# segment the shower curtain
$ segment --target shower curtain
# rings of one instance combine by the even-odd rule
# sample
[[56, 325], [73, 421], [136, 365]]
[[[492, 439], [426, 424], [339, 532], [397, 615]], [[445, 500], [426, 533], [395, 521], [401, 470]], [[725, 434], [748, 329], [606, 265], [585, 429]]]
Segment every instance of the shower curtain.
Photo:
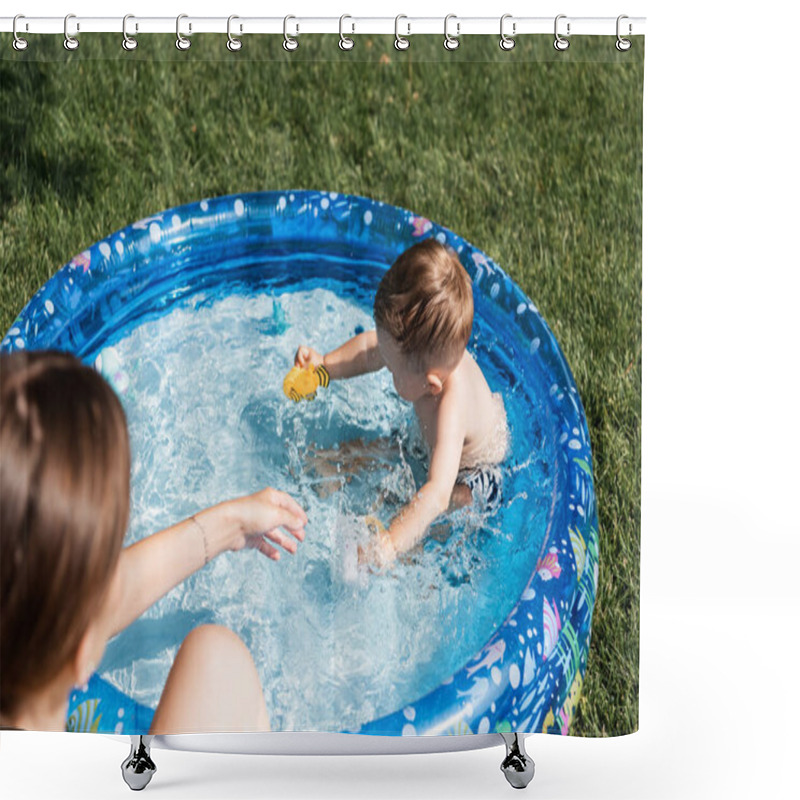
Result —
[[[191, 630], [207, 622], [226, 626], [244, 642], [256, 665], [273, 731], [333, 731], [393, 735], [541, 732], [598, 736], [627, 734], [637, 729], [638, 697], [641, 341], [641, 190], [644, 39], [620, 53], [612, 36], [577, 38], [562, 52], [545, 36], [520, 37], [507, 52], [490, 36], [469, 36], [450, 52], [439, 37], [417, 36], [406, 51], [396, 49], [393, 37], [363, 35], [348, 52], [331, 35], [308, 36], [290, 53], [278, 37], [252, 36], [234, 53], [218, 35], [194, 36], [190, 50], [179, 51], [172, 36], [150, 35], [128, 52], [112, 34], [85, 35], [78, 50], [67, 52], [56, 37], [37, 37], [24, 52], [14, 52], [5, 33], [0, 41], [0, 241], [2, 350], [67, 349], [104, 374], [124, 405], [131, 438], [131, 513], [126, 546], [224, 499], [273, 485], [298, 499], [310, 521], [296, 554], [274, 563], [255, 551], [222, 554], [177, 586], [110, 642], [90, 681], [70, 692], [66, 730], [147, 734], [178, 647]], [[496, 506], [489, 502], [497, 472], [478, 469], [470, 505], [438, 516], [419, 544], [385, 568], [368, 568], [360, 556], [407, 506], [428, 475], [431, 448], [413, 405], [402, 398], [388, 369], [339, 381], [315, 372], [294, 398], [289, 374], [301, 345], [325, 353], [375, 328], [372, 303], [383, 275], [400, 254], [429, 237], [446, 246], [469, 276], [475, 315], [466, 351], [493, 395], [504, 403], [510, 437]], [[16, 645], [3, 634], [4, 653]]]

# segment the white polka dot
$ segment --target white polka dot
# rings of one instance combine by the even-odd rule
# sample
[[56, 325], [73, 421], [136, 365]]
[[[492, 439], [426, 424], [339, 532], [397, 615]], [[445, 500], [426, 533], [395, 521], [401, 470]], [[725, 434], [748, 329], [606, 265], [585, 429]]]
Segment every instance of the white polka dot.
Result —
[[286, 208], [287, 202], [286, 203], [286, 198], [282, 196], [282, 197], [279, 198], [278, 205], [278, 209], [282, 211]]
[[540, 343], [540, 339], [536, 336], [531, 342], [529, 350], [531, 354], [535, 353], [539, 349]]
[[118, 717], [121, 718], [124, 716], [124, 712], [125, 713], [123, 708], [119, 708], [118, 713]]
[[330, 198], [335, 201], [338, 197], [338, 193], [336, 192], [331, 192], [330, 194]]
[[120, 238], [124, 240], [126, 237], [125, 233], [123, 232], [121, 233], [120, 234]]
[[99, 246], [100, 253], [106, 258], [110, 257], [111, 252], [111, 248], [107, 242], [101, 242]]
[[48, 313], [52, 315], [54, 312], [54, 305], [51, 300], [49, 300], [49, 299], [45, 301], [45, 307]]
[[415, 718], [416, 713], [414, 707], [408, 706], [403, 711], [405, 718], [409, 721], [413, 722]]
[[501, 681], [502, 676], [502, 672], [498, 667], [494, 666], [491, 670], [491, 676], [494, 683], [499, 686]]
[[363, 218], [366, 225], [370, 225], [372, 221], [373, 217], [371, 210], [367, 210], [364, 214]]
[[23, 340], [24, 339], [18, 338], [15, 340], [15, 344], [19, 349], [23, 349], [25, 348], [25, 344]]
[[122, 242], [123, 241], [118, 240], [115, 244], [115, 248], [116, 250], [119, 255], [123, 255], [124, 253], [124, 246]]
[[151, 241], [156, 244], [160, 242], [161, 238], [161, 229], [156, 223], [152, 223], [149, 227], [149, 233]]
[[292, 192], [289, 196], [289, 200], [290, 202], [294, 202], [295, 198], [295, 196]]
[[203, 212], [207, 212], [209, 207], [208, 201], [204, 200], [200, 202], [200, 207]]
[[8, 335], [10, 336], [14, 336], [19, 335], [20, 331], [19, 327], [16, 326], [14, 327], [8, 331]]
[[117, 734], [121, 734], [123, 729], [123, 725], [120, 721], [115, 727], [115, 733]]
[[403, 726], [402, 735], [407, 736], [416, 736], [416, 731], [415, 727], [411, 724], [407, 724]]
[[520, 682], [520, 672], [519, 668], [516, 664], [512, 664], [509, 670], [509, 679], [511, 686], [515, 689], [517, 688]]
[[581, 449], [582, 446], [580, 442], [574, 439], [573, 439], [571, 440], [570, 440], [568, 445], [570, 449], [576, 450]]
[[496, 284], [493, 284], [490, 291], [490, 295], [492, 299], [495, 299], [499, 293], [500, 288], [498, 283], [494, 283]]
[[480, 722], [478, 728], [478, 734], [485, 734], [489, 732], [490, 727], [490, 723], [488, 717], [483, 717]]
[[181, 220], [179, 216], [180, 215], [175, 214], [172, 218], [172, 227], [175, 228], [179, 228], [181, 224]]
[[326, 209], [330, 206], [330, 201], [326, 198], [322, 198], [320, 204], [320, 205], [322, 209]]
[[241, 199], [237, 199], [234, 204], [234, 210], [237, 216], [242, 216], [244, 213], [244, 204]]
[[517, 305], [516, 313], [519, 315], [523, 314], [527, 308], [527, 304], [523, 302], [522, 302]]
[[440, 232], [435, 237], [437, 241], [444, 245], [446, 242], [446, 236], [444, 233]]

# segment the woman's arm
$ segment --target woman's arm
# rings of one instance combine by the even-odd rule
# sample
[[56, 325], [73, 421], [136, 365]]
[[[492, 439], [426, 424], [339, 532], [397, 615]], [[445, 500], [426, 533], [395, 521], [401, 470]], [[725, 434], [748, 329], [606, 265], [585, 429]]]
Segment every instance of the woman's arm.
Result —
[[378, 347], [376, 331], [372, 330], [354, 336], [338, 348], [328, 353], [323, 356], [311, 348], [304, 346], [299, 347], [295, 357], [295, 364], [300, 367], [324, 365], [331, 379], [344, 379], [376, 371], [384, 366]]
[[307, 516], [297, 503], [283, 492], [268, 488], [255, 494], [219, 504], [197, 513], [191, 518], [150, 536], [124, 549], [118, 563], [116, 579], [119, 583], [119, 592], [110, 594], [105, 611], [109, 620], [109, 635], [114, 635], [129, 625], [157, 600], [222, 552], [252, 547], [274, 560], [280, 559], [280, 552], [269, 543], [268, 538], [291, 553], [296, 552], [297, 544], [288, 534], [300, 541], [304, 540]]

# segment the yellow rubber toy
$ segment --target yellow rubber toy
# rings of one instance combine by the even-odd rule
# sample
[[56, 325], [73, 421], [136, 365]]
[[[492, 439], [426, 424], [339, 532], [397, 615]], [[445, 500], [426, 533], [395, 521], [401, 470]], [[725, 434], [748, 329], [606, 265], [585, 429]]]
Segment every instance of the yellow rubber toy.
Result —
[[284, 380], [283, 390], [287, 397], [298, 403], [301, 399], [312, 400], [316, 396], [316, 392], [319, 387], [328, 387], [330, 380], [329, 374], [323, 364], [316, 367], [301, 367], [295, 366], [289, 371]]
[[387, 531], [384, 525], [379, 519], [372, 515], [368, 515], [363, 518], [371, 535], [376, 535], [385, 534]]

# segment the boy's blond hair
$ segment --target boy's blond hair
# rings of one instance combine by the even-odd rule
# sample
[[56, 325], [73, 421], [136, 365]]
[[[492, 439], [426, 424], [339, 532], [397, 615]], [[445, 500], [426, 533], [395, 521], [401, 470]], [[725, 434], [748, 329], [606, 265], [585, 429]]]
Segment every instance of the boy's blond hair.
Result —
[[423, 370], [436, 366], [453, 366], [462, 355], [470, 338], [473, 319], [473, 302], [471, 280], [453, 250], [442, 245], [436, 239], [430, 238], [418, 243], [402, 253], [383, 277], [376, 293], [373, 312], [376, 325], [388, 333], [398, 345], [402, 353]]

